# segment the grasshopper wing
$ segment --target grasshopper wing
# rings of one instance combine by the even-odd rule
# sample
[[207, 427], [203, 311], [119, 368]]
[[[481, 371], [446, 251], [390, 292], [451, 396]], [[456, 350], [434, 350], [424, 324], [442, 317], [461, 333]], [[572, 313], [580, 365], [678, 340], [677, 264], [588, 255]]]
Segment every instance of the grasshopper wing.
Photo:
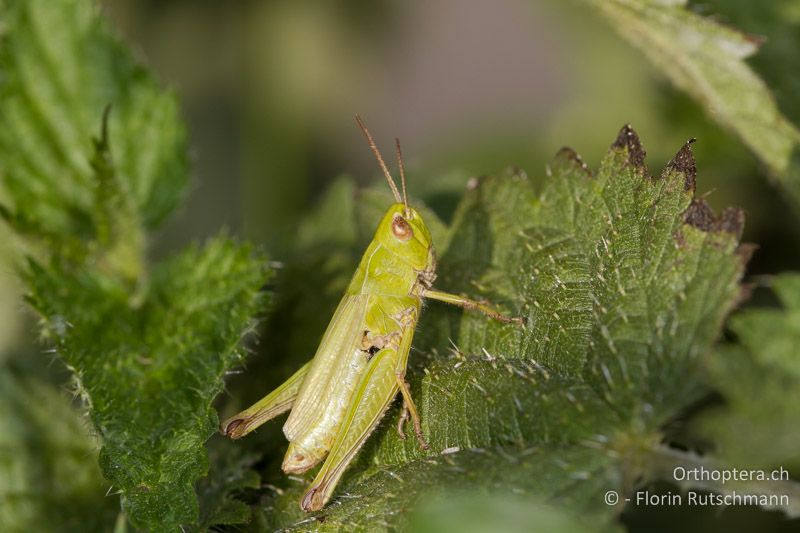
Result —
[[327, 459], [311, 485], [302, 498], [300, 505], [304, 511], [315, 511], [321, 509], [329, 499], [337, 483], [347, 467], [370, 434], [376, 427], [399, 390], [399, 383], [405, 370], [414, 330], [413, 326], [404, 328], [398, 348], [389, 346], [379, 351], [369, 362], [352, 397]]
[[350, 397], [353, 393], [368, 362], [367, 354], [360, 349], [364, 333], [364, 321], [371, 296], [366, 294], [346, 294], [340, 303], [324, 335], [297, 396], [290, 415], [283, 428], [284, 433], [289, 441], [297, 445], [305, 455], [304, 462], [317, 461], [324, 457], [333, 441], [337, 429], [340, 424]]

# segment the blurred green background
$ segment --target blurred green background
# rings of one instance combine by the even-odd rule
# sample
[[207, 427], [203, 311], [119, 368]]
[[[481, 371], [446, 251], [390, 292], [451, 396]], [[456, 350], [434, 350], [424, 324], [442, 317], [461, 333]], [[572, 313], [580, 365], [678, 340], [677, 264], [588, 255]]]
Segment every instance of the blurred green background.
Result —
[[[393, 137], [402, 138], [411, 194], [431, 195], [463, 186], [471, 176], [496, 173], [511, 165], [522, 168], [533, 178], [542, 177], [549, 160], [563, 144], [573, 147], [595, 168], [622, 124], [631, 122], [646, 146], [650, 170], [657, 174], [687, 138], [697, 137], [698, 190], [717, 211], [731, 204], [744, 208], [748, 217], [744, 239], [761, 245], [748, 270], [752, 279], [800, 266], [800, 217], [769, 183], [766, 171], [737, 139], [721, 129], [696, 103], [674, 89], [638, 52], [614, 33], [608, 23], [578, 1], [522, 0], [412, 2], [388, 1], [124, 0], [103, 0], [103, 10], [144, 62], [178, 92], [192, 140], [193, 186], [186, 205], [152, 243], [153, 254], [162, 255], [188, 242], [216, 234], [221, 226], [263, 245], [277, 261], [289, 253], [297, 223], [337, 176], [347, 173], [365, 185], [378, 177], [376, 165], [352, 117], [360, 112], [387, 156], [392, 153]], [[768, 7], [744, 0], [719, 0], [692, 4], [700, 12], [767, 39], [760, 54], [751, 63], [774, 89], [783, 113], [800, 124], [800, 46], [800, 7], [773, 12], [779, 1]], [[0, 355], [12, 366], [40, 365], [54, 383], [65, 383], [65, 374], [34, 343], [10, 264], [0, 265]], [[711, 508], [704, 515], [626, 516], [625, 521], [639, 531], [665, 522], [700, 529], [707, 519], [713, 524], [770, 523], [780, 529], [784, 524], [767, 513], [730, 511], [721, 520]]]
[[[352, 119], [355, 112], [363, 115], [383, 150], [391, 154], [393, 137], [402, 138], [413, 192], [447, 187], [470, 176], [497, 172], [513, 164], [534, 177], [543, 175], [548, 160], [563, 144], [572, 146], [595, 167], [622, 124], [631, 122], [646, 145], [651, 170], [657, 173], [688, 137], [697, 137], [698, 189], [717, 210], [731, 204], [743, 207], [749, 215], [745, 239], [762, 245], [752, 264], [752, 273], [769, 273], [797, 266], [798, 222], [775, 189], [766, 185], [766, 172], [740, 142], [720, 129], [696, 103], [674, 90], [639, 52], [620, 39], [603, 19], [580, 2], [504, 0], [489, 2], [312, 1], [104, 0], [106, 12], [145, 61], [180, 94], [191, 133], [195, 174], [194, 189], [184, 210], [156, 243], [159, 251], [214, 232], [222, 225], [264, 244], [278, 259], [293, 239], [292, 227], [334, 178], [346, 172], [364, 184], [377, 176], [377, 167]], [[745, 1], [699, 2], [694, 9], [768, 38], [754, 65], [778, 52], [784, 71], [796, 73], [771, 80], [769, 68], [758, 69], [775, 88], [783, 111], [797, 124], [800, 113], [794, 97], [800, 78], [800, 50], [786, 50], [800, 19], [780, 19]]]

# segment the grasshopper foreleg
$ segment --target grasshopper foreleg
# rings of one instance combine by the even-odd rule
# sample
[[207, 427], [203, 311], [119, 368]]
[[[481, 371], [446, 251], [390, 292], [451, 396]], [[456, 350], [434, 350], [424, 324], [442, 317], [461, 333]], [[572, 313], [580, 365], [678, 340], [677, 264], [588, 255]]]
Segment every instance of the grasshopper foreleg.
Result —
[[502, 314], [491, 307], [485, 302], [474, 300], [461, 296], [431, 289], [424, 289], [420, 292], [423, 297], [441, 301], [445, 303], [458, 306], [468, 310], [475, 310], [484, 314], [494, 319], [507, 323], [515, 323], [519, 325], [523, 325], [527, 322], [525, 317], [512, 317]]

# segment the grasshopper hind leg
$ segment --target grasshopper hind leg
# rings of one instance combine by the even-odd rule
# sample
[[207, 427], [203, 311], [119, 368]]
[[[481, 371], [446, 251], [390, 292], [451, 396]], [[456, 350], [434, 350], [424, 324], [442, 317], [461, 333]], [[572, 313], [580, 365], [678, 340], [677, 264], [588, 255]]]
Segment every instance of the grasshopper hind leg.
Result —
[[310, 367], [310, 363], [307, 363], [286, 381], [252, 406], [245, 410], [225, 420], [220, 427], [222, 433], [232, 439], [241, 438], [269, 420], [292, 408], [303, 381]]

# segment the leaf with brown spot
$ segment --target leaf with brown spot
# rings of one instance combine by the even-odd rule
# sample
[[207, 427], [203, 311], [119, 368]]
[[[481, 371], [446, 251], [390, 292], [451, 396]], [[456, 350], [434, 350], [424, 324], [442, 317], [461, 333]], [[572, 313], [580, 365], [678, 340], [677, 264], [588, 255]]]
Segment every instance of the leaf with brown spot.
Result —
[[[687, 6], [687, 0], [660, 1], [656, 0], [584, 0], [608, 19], [621, 36], [640, 49], [655, 66], [680, 89], [698, 101], [711, 118], [738, 136], [769, 169], [775, 180], [795, 203], [800, 207], [800, 131], [797, 125], [785, 117], [777, 105], [769, 88], [749, 65], [747, 59], [758, 51], [760, 40], [712, 19], [700, 16]], [[762, 12], [769, 9], [758, 4], [752, 10]], [[780, 70], [786, 70], [785, 64], [780, 62]], [[785, 90], [786, 97], [794, 93]], [[796, 26], [784, 32], [796, 30]]]

